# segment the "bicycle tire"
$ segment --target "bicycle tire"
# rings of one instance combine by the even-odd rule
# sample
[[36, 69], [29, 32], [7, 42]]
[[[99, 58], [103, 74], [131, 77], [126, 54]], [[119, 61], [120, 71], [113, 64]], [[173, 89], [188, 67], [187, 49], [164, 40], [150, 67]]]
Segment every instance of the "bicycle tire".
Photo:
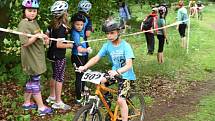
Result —
[[[89, 112], [91, 109], [93, 105], [94, 104], [88, 104], [80, 108], [76, 114], [75, 115], [75, 116], [72, 121], [102, 121], [102, 117], [100, 111], [98, 109], [94, 109], [94, 110], [93, 114], [89, 114]], [[83, 114], [83, 118], [81, 118], [82, 114]]]
[[[136, 115], [137, 111], [136, 113], [137, 110], [140, 114], [140, 115], [130, 118], [129, 121], [144, 121], [146, 112], [145, 111], [145, 103], [143, 94], [142, 94], [135, 92], [130, 92], [129, 96], [127, 98], [127, 102], [129, 113], [128, 111], [128, 116], [135, 115]], [[131, 103], [130, 105], [128, 102], [129, 100]]]

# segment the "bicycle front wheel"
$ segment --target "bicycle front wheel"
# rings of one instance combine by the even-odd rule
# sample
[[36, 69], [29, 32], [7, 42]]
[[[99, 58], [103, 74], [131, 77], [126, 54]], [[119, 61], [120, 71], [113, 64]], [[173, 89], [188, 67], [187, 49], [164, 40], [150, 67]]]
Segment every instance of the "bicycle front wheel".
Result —
[[79, 109], [77, 113], [76, 113], [74, 118], [73, 121], [102, 121], [102, 119], [100, 111], [97, 109], [91, 109], [93, 108], [93, 104], [88, 104]]
[[134, 92], [131, 92], [127, 98], [127, 102], [129, 113], [128, 111], [129, 115], [128, 113], [129, 119], [129, 121], [144, 121], [145, 117], [145, 104], [143, 94], [138, 93]]

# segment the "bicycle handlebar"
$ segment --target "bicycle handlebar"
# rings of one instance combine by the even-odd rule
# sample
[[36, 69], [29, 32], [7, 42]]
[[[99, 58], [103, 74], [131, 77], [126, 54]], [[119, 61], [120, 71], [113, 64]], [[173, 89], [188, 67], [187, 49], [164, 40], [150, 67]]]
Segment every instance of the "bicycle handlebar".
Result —
[[[109, 75], [108, 71], [104, 71], [106, 72], [101, 72], [104, 74], [104, 78], [109, 79], [117, 79], [122, 77], [119, 76], [115, 76], [113, 77]], [[92, 71], [89, 69], [88, 69], [84, 71], [83, 72], [79, 70], [79, 69], [75, 63], [73, 63], [74, 69], [75, 67], [75, 72], [84, 73], [88, 71]]]

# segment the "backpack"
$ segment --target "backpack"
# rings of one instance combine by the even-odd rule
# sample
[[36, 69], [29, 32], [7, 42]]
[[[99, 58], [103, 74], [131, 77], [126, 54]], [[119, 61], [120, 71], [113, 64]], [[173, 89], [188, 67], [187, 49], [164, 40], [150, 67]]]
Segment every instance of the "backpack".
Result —
[[147, 17], [141, 24], [141, 30], [144, 31], [142, 30], [147, 30], [151, 29], [151, 28], [153, 25], [153, 16], [150, 15], [148, 16]]

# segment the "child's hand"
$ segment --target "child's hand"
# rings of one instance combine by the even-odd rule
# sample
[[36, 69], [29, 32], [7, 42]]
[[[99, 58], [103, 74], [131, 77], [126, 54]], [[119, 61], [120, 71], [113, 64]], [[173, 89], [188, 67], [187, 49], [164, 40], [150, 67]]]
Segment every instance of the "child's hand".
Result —
[[90, 37], [91, 31], [86, 31], [86, 36], [87, 38]]
[[34, 35], [34, 37], [39, 38], [43, 38], [43, 34], [42, 33], [38, 33]]
[[117, 76], [115, 75], [119, 75], [118, 74], [116, 70], [111, 70], [107, 72], [109, 73], [108, 74], [112, 77]]
[[42, 38], [43, 36], [44, 40], [45, 44], [48, 45], [50, 40], [48, 36], [45, 34], [43, 34]]
[[84, 66], [79, 66], [78, 70], [81, 72], [83, 72], [88, 69]]
[[93, 52], [91, 51], [93, 51], [91, 47], [88, 47], [87, 49], [87, 53], [89, 53], [89, 54]]

